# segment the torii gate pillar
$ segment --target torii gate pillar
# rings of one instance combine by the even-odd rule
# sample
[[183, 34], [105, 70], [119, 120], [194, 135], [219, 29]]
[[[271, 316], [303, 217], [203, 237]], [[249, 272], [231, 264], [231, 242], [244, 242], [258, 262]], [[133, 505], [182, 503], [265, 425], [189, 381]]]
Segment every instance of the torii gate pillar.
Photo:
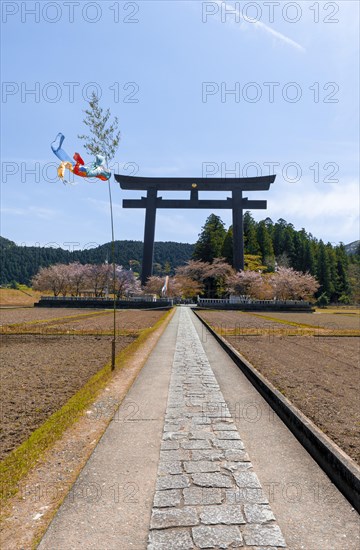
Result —
[[147, 191], [147, 200], [145, 220], [144, 235], [143, 261], [142, 266], [142, 285], [145, 285], [147, 280], [152, 274], [154, 250], [156, 214], [156, 209], [157, 189], [151, 189]]
[[233, 200], [232, 201], [233, 205], [232, 210], [233, 232], [233, 266], [236, 271], [243, 270], [244, 268], [244, 244], [243, 229], [243, 225], [242, 190], [234, 190], [232, 193]]

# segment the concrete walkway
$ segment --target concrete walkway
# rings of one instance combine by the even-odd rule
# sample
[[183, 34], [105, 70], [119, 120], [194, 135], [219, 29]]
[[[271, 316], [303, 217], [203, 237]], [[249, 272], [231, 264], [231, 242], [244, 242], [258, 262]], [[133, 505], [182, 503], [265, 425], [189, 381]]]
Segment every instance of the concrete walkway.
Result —
[[187, 308], [179, 308], [68, 496], [62, 505], [38, 548], [42, 550], [93, 549], [100, 550], [125, 549], [145, 550], [237, 547], [266, 550], [286, 547], [295, 550], [356, 550], [360, 544], [358, 515], [269, 408], [225, 353]]

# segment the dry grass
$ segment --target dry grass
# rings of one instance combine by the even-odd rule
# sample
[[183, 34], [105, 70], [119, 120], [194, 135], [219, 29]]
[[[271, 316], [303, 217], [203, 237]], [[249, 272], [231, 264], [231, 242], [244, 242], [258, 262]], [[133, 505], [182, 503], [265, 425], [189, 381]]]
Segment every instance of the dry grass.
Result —
[[0, 307], [21, 306], [25, 306], [30, 307], [34, 306], [34, 303], [39, 301], [41, 296], [43, 293], [30, 289], [27, 287], [22, 287], [18, 290], [14, 289], [0, 288]]

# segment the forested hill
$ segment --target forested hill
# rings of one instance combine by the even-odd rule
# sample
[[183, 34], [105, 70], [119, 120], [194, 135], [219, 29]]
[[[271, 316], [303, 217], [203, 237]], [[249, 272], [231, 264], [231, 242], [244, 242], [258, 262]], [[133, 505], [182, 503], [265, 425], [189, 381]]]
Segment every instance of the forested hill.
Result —
[[[33, 276], [38, 272], [39, 268], [58, 263], [69, 263], [77, 261], [83, 264], [89, 263], [94, 264], [112, 260], [111, 242], [94, 248], [72, 251], [60, 248], [28, 246], [19, 246], [6, 238], [0, 237], [1, 266], [0, 275], [0, 284], [9, 284], [14, 281], [23, 284], [29, 284]], [[192, 256], [194, 245], [184, 243], [168, 242], [159, 242], [155, 244], [154, 257], [154, 273], [160, 275], [173, 273], [177, 266], [185, 264]], [[116, 262], [128, 269], [131, 266], [135, 272], [140, 272], [142, 257], [143, 243], [139, 241], [129, 241], [115, 241], [115, 254]]]

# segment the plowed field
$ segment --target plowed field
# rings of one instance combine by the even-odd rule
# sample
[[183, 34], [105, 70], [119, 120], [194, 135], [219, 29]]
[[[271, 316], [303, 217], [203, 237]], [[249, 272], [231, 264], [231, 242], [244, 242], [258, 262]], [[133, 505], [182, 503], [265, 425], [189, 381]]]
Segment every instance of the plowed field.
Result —
[[[90, 310], [38, 309], [1, 310], [2, 327], [0, 328], [1, 364], [0, 379], [2, 392], [1, 400], [0, 459], [4, 458], [8, 453], [19, 445], [52, 414], [59, 409], [97, 372], [111, 360], [111, 336], [105, 334], [112, 331], [112, 313], [96, 311], [95, 315]], [[118, 353], [132, 342], [145, 329], [151, 327], [164, 315], [163, 311], [148, 311], [126, 310], [117, 312], [117, 325], [116, 352]]]
[[[258, 315], [231, 311], [227, 312], [201, 311], [200, 315], [210, 324], [260, 372], [278, 389], [351, 457], [360, 464], [360, 401], [359, 397], [360, 377], [360, 336], [358, 329], [358, 316], [326, 314], [265, 313], [266, 319]], [[303, 324], [320, 328], [312, 331], [305, 328]], [[356, 335], [348, 338], [348, 331]], [[285, 326], [287, 331], [282, 332]]]

